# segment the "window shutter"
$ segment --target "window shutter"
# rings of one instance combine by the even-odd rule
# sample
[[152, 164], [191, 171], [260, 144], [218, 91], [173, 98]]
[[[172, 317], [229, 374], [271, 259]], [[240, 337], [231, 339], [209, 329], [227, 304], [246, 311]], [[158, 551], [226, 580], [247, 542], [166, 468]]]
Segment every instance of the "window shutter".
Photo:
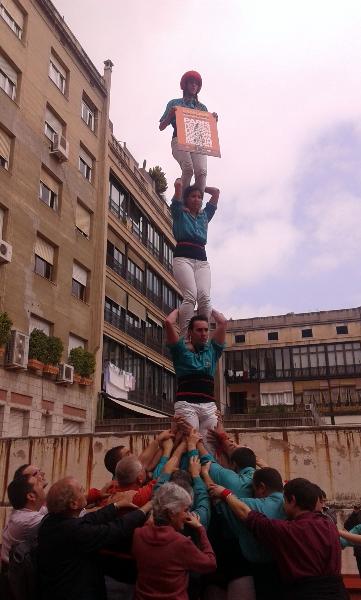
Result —
[[24, 15], [22, 12], [15, 3], [11, 0], [1, 0], [1, 3], [16, 23], [21, 29], [23, 29], [24, 23]]
[[31, 333], [34, 329], [38, 329], [42, 331], [47, 335], [49, 336], [50, 334], [50, 324], [45, 321], [35, 316], [31, 315], [30, 318], [30, 322], [29, 333]]
[[163, 328], [163, 323], [156, 317], [152, 314], [148, 312], [147, 314], [148, 318], [149, 319], [157, 325], [162, 328]]
[[3, 72], [15, 85], [16, 87], [17, 83], [17, 73], [15, 69], [10, 65], [4, 57], [0, 55], [0, 68]]
[[61, 122], [49, 108], [50, 107], [46, 107], [45, 120], [51, 127], [56, 133], [61, 134], [63, 129], [62, 124]]
[[53, 265], [54, 261], [54, 247], [49, 244], [42, 238], [41, 237], [37, 237], [35, 247], [35, 254], [37, 255], [50, 264]]
[[90, 234], [90, 226], [91, 216], [89, 212], [78, 202], [76, 208], [76, 227], [82, 231], [88, 238]]
[[86, 270], [75, 263], [73, 263], [73, 274], [72, 276], [77, 282], [86, 287], [87, 283], [87, 272]]
[[4, 218], [5, 214], [5, 213], [3, 209], [1, 207], [0, 209], [0, 240], [4, 239], [3, 238]]
[[40, 175], [40, 180], [51, 190], [57, 195], [58, 195], [59, 191], [59, 186], [58, 182], [53, 179], [43, 168]]
[[80, 347], [84, 348], [85, 346], [84, 340], [74, 335], [70, 334], [69, 335], [69, 339], [68, 350], [69, 354], [70, 352], [73, 348]]
[[93, 167], [93, 160], [89, 154], [81, 147], [80, 146], [79, 155], [86, 164], [91, 168]]
[[107, 276], [105, 286], [106, 296], [110, 298], [120, 306], [126, 309], [127, 305], [127, 298], [126, 291], [120, 287], [114, 282], [109, 278]]
[[141, 320], [146, 321], [146, 310], [144, 306], [131, 296], [129, 294], [128, 299], [128, 311], [139, 317]]
[[57, 69], [60, 72], [64, 79], [66, 79], [67, 73], [65, 69], [60, 63], [57, 59], [52, 53], [50, 59], [51, 61]]
[[118, 237], [111, 229], [108, 229], [107, 235], [107, 239], [121, 252], [125, 255], [125, 245], [124, 241], [119, 238]]
[[140, 269], [144, 271], [145, 269], [145, 263], [139, 258], [137, 254], [135, 254], [130, 248], [128, 251], [128, 258], [137, 265]]
[[0, 155], [9, 162], [10, 158], [11, 140], [10, 136], [2, 129], [0, 127]]

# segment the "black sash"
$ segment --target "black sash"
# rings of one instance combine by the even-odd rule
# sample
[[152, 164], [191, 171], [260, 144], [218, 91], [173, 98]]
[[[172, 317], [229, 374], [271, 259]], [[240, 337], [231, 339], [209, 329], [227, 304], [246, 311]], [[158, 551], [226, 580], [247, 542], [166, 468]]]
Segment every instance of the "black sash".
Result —
[[176, 401], [184, 401], [192, 403], [201, 403], [214, 402], [214, 378], [211, 376], [200, 374], [181, 376], [178, 380], [178, 388], [176, 394]]

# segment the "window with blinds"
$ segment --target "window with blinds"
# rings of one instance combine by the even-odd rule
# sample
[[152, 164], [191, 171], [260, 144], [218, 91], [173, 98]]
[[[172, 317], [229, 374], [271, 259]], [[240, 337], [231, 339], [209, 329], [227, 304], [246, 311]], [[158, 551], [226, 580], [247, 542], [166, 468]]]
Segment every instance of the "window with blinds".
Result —
[[83, 96], [81, 106], [81, 117], [83, 121], [84, 121], [91, 131], [95, 131], [96, 110], [95, 108], [88, 99]]
[[35, 256], [35, 272], [39, 275], [52, 281], [53, 277], [54, 259], [55, 250], [54, 247], [44, 240], [42, 237], [38, 236], [36, 240], [34, 252]]
[[88, 274], [86, 270], [75, 262], [73, 263], [72, 286], [72, 295], [84, 302], [86, 301], [86, 291]]
[[46, 335], [50, 336], [51, 330], [50, 332], [51, 328], [50, 323], [34, 315], [30, 315], [29, 329], [29, 333], [30, 333], [35, 329], [37, 329], [43, 331]]
[[45, 134], [51, 142], [54, 142], [54, 137], [56, 134], [63, 135], [63, 124], [60, 120], [50, 108], [48, 105], [46, 108], [45, 116], [44, 131]]
[[91, 156], [87, 153], [83, 147], [80, 147], [79, 154], [79, 169], [83, 176], [90, 182], [92, 182], [93, 166], [93, 160]]
[[77, 230], [85, 237], [89, 239], [90, 235], [91, 219], [91, 214], [78, 200], [76, 208], [76, 218], [75, 222]]
[[41, 200], [54, 211], [58, 211], [59, 185], [57, 181], [51, 177], [49, 173], [44, 169], [41, 170], [39, 189], [39, 199]]
[[70, 351], [74, 348], [79, 348], [77, 347], [85, 348], [85, 341], [81, 338], [75, 335], [71, 334], [69, 334], [68, 352], [70, 355]]
[[0, 87], [12, 100], [16, 100], [16, 93], [18, 78], [18, 73], [15, 69], [10, 63], [4, 56], [0, 54]]
[[19, 39], [22, 39], [24, 26], [24, 14], [13, 0], [0, 0], [0, 16], [7, 24], [12, 30]]
[[11, 145], [11, 138], [4, 130], [0, 128], [0, 166], [5, 169], [9, 170], [10, 159]]
[[66, 68], [62, 65], [52, 51], [50, 58], [49, 67], [49, 77], [55, 84], [61, 92], [63, 94], [65, 94], [66, 90], [67, 72]]

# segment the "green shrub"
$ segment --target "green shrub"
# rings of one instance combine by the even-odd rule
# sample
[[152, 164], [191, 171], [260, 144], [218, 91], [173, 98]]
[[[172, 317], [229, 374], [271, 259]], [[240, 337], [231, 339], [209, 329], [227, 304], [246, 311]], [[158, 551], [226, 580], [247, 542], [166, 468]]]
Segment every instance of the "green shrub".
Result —
[[34, 359], [44, 363], [46, 362], [47, 356], [48, 336], [42, 331], [38, 329], [34, 329], [30, 334], [29, 347], [29, 359]]
[[78, 347], [71, 350], [69, 356], [69, 363], [74, 366], [75, 372], [81, 376], [89, 378], [94, 372], [95, 368], [95, 358], [93, 353], [89, 352], [82, 347]]
[[62, 354], [64, 347], [62, 341], [59, 337], [53, 336], [49, 336], [47, 339], [47, 344], [46, 361], [45, 359], [46, 364], [53, 365], [55, 366], [59, 364]]
[[6, 312], [1, 312], [0, 315], [0, 347], [4, 346], [8, 341], [9, 341], [11, 328], [13, 324], [12, 320], [11, 320]]

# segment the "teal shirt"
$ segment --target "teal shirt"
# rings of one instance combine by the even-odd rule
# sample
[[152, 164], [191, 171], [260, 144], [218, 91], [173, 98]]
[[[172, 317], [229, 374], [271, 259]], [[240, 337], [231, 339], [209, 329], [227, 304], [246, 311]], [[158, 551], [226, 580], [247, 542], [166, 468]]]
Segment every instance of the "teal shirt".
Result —
[[[178, 99], [174, 99], [169, 101], [163, 114], [161, 118], [160, 117], [160, 122], [164, 120], [168, 115], [170, 111], [173, 107], [179, 106], [192, 109], [208, 112], [208, 110], [206, 106], [192, 98], [192, 99], [186, 101], [183, 97]], [[171, 124], [174, 130], [174, 134], [173, 137], [176, 137], [177, 133], [176, 126], [176, 120], [175, 116], [171, 119]]]
[[[211, 511], [209, 495], [206, 487], [201, 477], [193, 477], [193, 491], [194, 495], [192, 504], [191, 511], [196, 513], [199, 517], [202, 524], [206, 529], [209, 524]], [[154, 488], [154, 492], [162, 485], [169, 482], [171, 475], [167, 473], [162, 473], [159, 478]]]
[[203, 349], [196, 352], [193, 352], [188, 349], [186, 345], [183, 336], [176, 343], [167, 345], [169, 349], [173, 362], [174, 368], [177, 378], [189, 375], [193, 375], [197, 374], [210, 376], [214, 377], [217, 363], [224, 349], [224, 344], [219, 344], [213, 339], [206, 344]]
[[[340, 540], [342, 548], [358, 546], [360, 544], [355, 544], [355, 543], [340, 537]], [[349, 533], [361, 535], [361, 524], [357, 525], [349, 531]]]
[[208, 224], [215, 214], [216, 206], [208, 202], [203, 210], [201, 210], [195, 218], [190, 212], [186, 211], [182, 202], [173, 197], [172, 202], [170, 207], [173, 220], [173, 235], [177, 241], [184, 241], [191, 242], [202, 245], [206, 245], [207, 241]]
[[[217, 503], [216, 508], [218, 513], [224, 515], [224, 509], [226, 509], [227, 515], [227, 526], [232, 529], [233, 535], [237, 537], [243, 556], [251, 562], [258, 563], [265, 563], [274, 560], [270, 552], [263, 546], [240, 520], [239, 521], [229, 507], [223, 501], [221, 506]], [[283, 492], [275, 492], [265, 498], [240, 498], [241, 501], [248, 505], [251, 509], [259, 512], [270, 518], [286, 520], [287, 517], [283, 507]]]

